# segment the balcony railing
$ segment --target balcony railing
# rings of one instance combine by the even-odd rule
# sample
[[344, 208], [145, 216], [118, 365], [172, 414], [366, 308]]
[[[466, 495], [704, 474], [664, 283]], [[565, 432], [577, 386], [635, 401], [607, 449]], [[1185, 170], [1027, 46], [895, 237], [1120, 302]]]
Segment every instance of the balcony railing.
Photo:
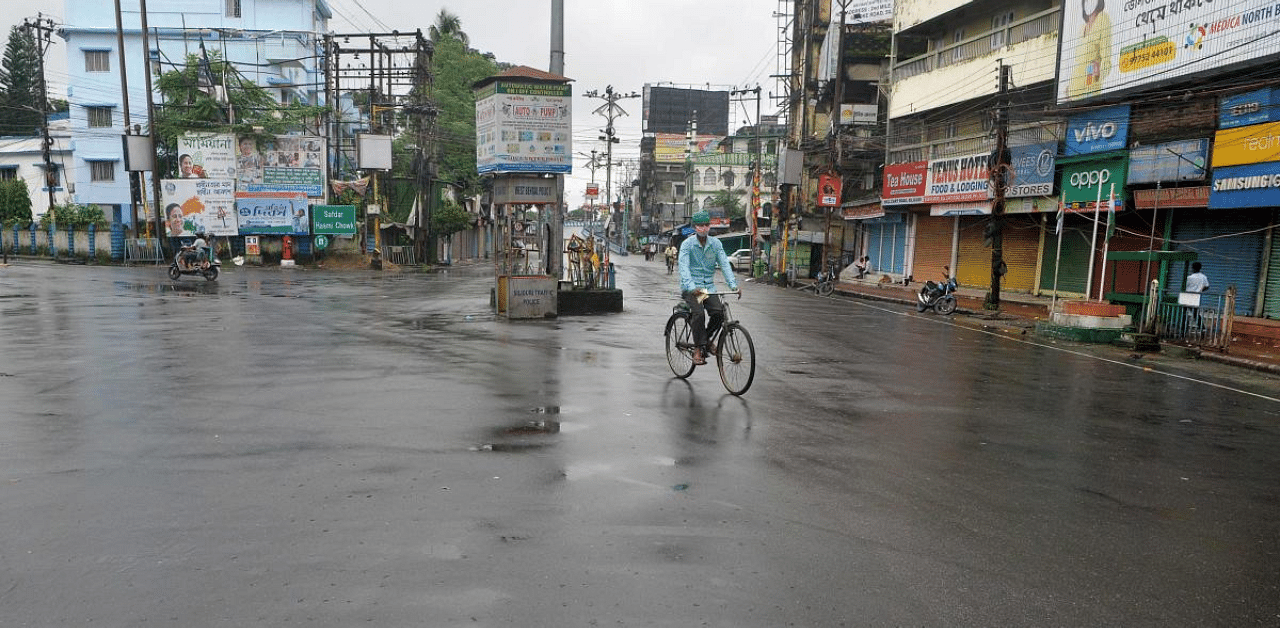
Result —
[[898, 64], [893, 71], [893, 80], [900, 80], [984, 56], [996, 50], [1037, 38], [1051, 32], [1058, 32], [1061, 21], [1061, 11], [1057, 7], [1011, 23], [998, 29], [994, 29]]

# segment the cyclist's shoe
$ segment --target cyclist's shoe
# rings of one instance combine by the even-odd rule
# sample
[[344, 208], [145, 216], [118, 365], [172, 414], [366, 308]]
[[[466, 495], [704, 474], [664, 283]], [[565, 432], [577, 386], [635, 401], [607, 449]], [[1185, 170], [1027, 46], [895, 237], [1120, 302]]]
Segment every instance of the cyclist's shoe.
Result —
[[703, 355], [703, 351], [700, 349], [696, 349], [693, 354], [692, 363], [695, 365], [703, 365], [707, 364], [707, 362]]

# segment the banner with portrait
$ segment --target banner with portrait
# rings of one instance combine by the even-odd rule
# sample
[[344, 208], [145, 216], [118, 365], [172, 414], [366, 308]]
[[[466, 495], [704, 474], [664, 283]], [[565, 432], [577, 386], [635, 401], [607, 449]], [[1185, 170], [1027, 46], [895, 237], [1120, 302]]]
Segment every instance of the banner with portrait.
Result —
[[306, 235], [310, 232], [310, 214], [306, 195], [299, 192], [237, 192], [235, 198], [237, 219], [241, 234]]
[[191, 237], [200, 232], [220, 236], [234, 236], [239, 234], [235, 205], [235, 183], [230, 179], [166, 179], [161, 182], [161, 198], [167, 235], [171, 237]]

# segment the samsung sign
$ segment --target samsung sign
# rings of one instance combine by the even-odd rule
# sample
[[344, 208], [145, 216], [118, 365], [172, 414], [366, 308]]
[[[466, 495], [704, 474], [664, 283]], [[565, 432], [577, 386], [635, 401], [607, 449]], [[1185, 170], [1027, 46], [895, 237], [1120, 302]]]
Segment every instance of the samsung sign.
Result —
[[1064, 146], [1064, 156], [1106, 152], [1126, 148], [1130, 114], [1130, 105], [1119, 105], [1094, 111], [1069, 118]]
[[1263, 163], [1219, 168], [1214, 169], [1209, 200], [1209, 208], [1240, 208], [1269, 207], [1280, 205], [1280, 162]]

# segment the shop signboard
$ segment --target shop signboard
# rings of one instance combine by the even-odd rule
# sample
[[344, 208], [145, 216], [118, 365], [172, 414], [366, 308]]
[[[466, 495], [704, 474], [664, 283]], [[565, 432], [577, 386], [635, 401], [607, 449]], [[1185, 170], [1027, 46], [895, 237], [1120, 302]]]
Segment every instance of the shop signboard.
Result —
[[979, 153], [933, 160], [929, 164], [924, 203], [962, 203], [988, 200], [990, 196], [990, 153]]
[[1130, 115], [1130, 105], [1118, 105], [1095, 110], [1068, 118], [1063, 154], [1067, 156], [1100, 153], [1123, 149], [1127, 146]]
[[1224, 129], [1257, 124], [1274, 121], [1280, 121], [1280, 110], [1276, 110], [1280, 103], [1280, 91], [1269, 87], [1232, 96], [1224, 97], [1220, 100], [1219, 113], [1219, 128]]
[[1210, 186], [1209, 207], [1214, 209], [1268, 207], [1280, 206], [1280, 162], [1252, 164], [1214, 169]]
[[1222, 129], [1215, 134], [1212, 166], [1216, 169], [1221, 167], [1262, 163], [1280, 160], [1280, 122], [1270, 122], [1251, 126]]
[[[179, 138], [179, 178], [227, 178], [235, 180], [237, 192], [300, 192], [310, 197], [324, 197], [324, 170], [327, 140], [321, 137], [284, 135], [263, 137], [188, 133]], [[189, 168], [185, 165], [188, 161], [192, 164]]]
[[167, 234], [171, 237], [182, 237], [191, 236], [198, 232], [212, 233], [217, 236], [238, 236], [237, 219], [234, 206], [235, 194], [234, 180], [226, 179], [163, 179], [161, 183], [161, 201], [163, 206]]
[[1043, 196], [1052, 194], [1053, 190], [1057, 146], [1055, 141], [1029, 145], [1010, 147], [1010, 153], [1013, 170], [1012, 178], [1008, 183], [1005, 196], [1009, 198]]
[[477, 168], [480, 173], [529, 172], [566, 174], [572, 172], [572, 93], [570, 85], [563, 83], [534, 83], [498, 80], [476, 91]]
[[356, 207], [352, 205], [317, 205], [312, 208], [312, 234], [341, 235], [354, 235], [356, 231]]
[[1167, 142], [1153, 145], [1140, 146], [1130, 149], [1130, 160], [1128, 178], [1130, 184], [1176, 181], [1203, 180], [1206, 176], [1206, 164], [1208, 156], [1208, 138]]
[[818, 206], [823, 207], [834, 207], [839, 206], [842, 192], [842, 181], [840, 176], [835, 174], [823, 174], [819, 176], [819, 187]]
[[[1123, 205], [1128, 166], [1126, 156], [1116, 156], [1102, 160], [1087, 160], [1074, 162], [1063, 165], [1060, 186], [1062, 198], [1065, 211], [1083, 212], [1084, 211], [1107, 210], [1107, 201], [1114, 188], [1117, 209]], [[1095, 207], [1100, 196], [1102, 205]]]
[[278, 192], [237, 192], [235, 197], [236, 211], [240, 232], [244, 234], [277, 235], [307, 235], [310, 224], [307, 197], [302, 193]]
[[1207, 186], [1149, 189], [1134, 190], [1134, 206], [1138, 209], [1180, 208], [1204, 208], [1208, 206], [1210, 194], [1210, 188]]
[[495, 177], [493, 181], [492, 203], [497, 204], [544, 204], [555, 203], [558, 198], [558, 183], [556, 178], [542, 178], [536, 175], [505, 175]]
[[928, 162], [924, 161], [912, 162], [888, 165], [884, 166], [884, 175], [881, 205], [901, 205], [922, 203], [926, 187], [926, 178], [928, 170]]

